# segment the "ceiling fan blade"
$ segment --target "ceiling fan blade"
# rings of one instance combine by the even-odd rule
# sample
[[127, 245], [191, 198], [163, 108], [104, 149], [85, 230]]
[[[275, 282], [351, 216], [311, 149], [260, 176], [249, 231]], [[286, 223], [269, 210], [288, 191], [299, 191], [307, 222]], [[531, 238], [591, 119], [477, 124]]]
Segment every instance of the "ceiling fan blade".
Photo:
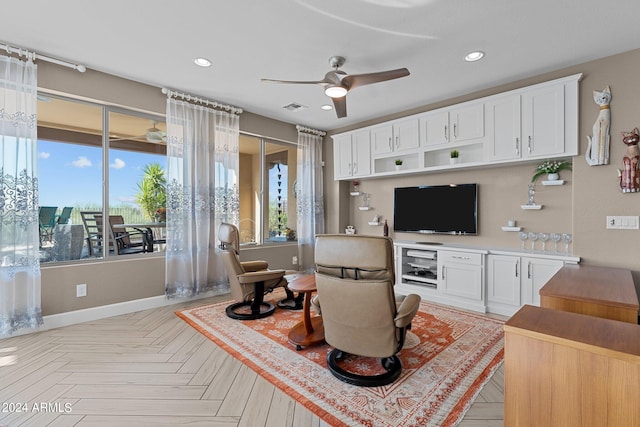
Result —
[[332, 99], [336, 113], [338, 118], [343, 118], [347, 116], [346, 101], [346, 96], [342, 96], [344, 97], [336, 98], [332, 98]]
[[382, 82], [407, 76], [411, 74], [407, 68], [400, 68], [400, 69], [357, 75], [347, 75], [342, 80], [342, 84], [348, 89], [352, 89], [357, 87]]
[[264, 79], [264, 78], [260, 80], [263, 82], [275, 83], [284, 84], [324, 84], [328, 83], [324, 80], [316, 81], [292, 81], [284, 80]]

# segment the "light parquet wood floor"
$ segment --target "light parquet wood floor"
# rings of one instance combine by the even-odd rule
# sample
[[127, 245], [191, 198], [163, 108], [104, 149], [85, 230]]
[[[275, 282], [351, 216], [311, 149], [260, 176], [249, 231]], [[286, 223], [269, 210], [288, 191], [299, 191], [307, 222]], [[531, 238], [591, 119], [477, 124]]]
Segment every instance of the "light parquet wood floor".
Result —
[[[29, 426], [37, 427], [88, 426], [131, 426], [282, 427], [321, 427], [327, 424], [197, 332], [174, 314], [175, 310], [229, 298], [224, 296], [144, 311], [37, 333], [0, 340], [0, 425], [6, 427]], [[460, 425], [464, 427], [491, 427], [503, 425], [503, 370], [501, 367], [482, 391]]]

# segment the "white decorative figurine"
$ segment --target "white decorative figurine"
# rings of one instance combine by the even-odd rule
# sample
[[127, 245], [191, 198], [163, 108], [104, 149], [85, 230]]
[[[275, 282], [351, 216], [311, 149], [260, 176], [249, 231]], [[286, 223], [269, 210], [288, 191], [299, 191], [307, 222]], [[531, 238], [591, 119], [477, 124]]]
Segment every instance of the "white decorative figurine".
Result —
[[610, 136], [609, 132], [611, 116], [609, 104], [611, 100], [611, 93], [608, 85], [602, 92], [593, 91], [594, 101], [600, 108], [598, 116], [593, 126], [593, 136], [587, 136], [588, 140], [588, 146], [585, 154], [586, 162], [591, 166], [609, 164], [609, 156]]

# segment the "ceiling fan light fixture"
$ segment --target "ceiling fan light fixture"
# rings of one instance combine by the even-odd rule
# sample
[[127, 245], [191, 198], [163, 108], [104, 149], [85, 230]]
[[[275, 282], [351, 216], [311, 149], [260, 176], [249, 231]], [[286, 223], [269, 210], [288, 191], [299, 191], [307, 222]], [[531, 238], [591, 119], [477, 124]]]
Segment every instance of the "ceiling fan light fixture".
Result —
[[474, 51], [467, 54], [464, 59], [468, 62], [473, 62], [477, 61], [481, 59], [485, 56], [485, 53], [481, 51]]
[[325, 111], [329, 111], [333, 110], [333, 106], [332, 106], [328, 104], [325, 104], [320, 107], [320, 108]]
[[344, 97], [347, 93], [347, 89], [339, 85], [328, 85], [325, 90], [325, 94], [330, 97], [333, 98], [339, 98]]
[[194, 58], [194, 63], [199, 66], [202, 67], [210, 67], [212, 64], [213, 63], [209, 60], [203, 57], [199, 57], [195, 59]]

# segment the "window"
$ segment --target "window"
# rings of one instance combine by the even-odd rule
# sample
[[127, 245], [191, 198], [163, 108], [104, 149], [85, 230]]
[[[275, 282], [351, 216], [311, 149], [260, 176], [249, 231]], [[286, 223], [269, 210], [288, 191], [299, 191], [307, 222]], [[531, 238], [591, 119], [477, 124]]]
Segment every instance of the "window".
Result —
[[[107, 213], [111, 219], [110, 224], [119, 222], [126, 224], [149, 224], [153, 221], [162, 219], [160, 208], [164, 207], [163, 192], [146, 184], [150, 174], [157, 179], [166, 169], [166, 146], [164, 142], [166, 132], [165, 119], [97, 105], [40, 94], [38, 102], [38, 122], [39, 194], [41, 210], [41, 234], [40, 243], [41, 263], [87, 259], [163, 250], [163, 229], [161, 225], [154, 227], [120, 228], [112, 227], [113, 234], [103, 225], [102, 216]], [[87, 225], [96, 218], [92, 229]], [[108, 142], [104, 141], [104, 133], [109, 135]], [[103, 189], [109, 191], [106, 198]], [[113, 217], [122, 217], [119, 221]]]
[[[40, 251], [42, 263], [82, 260], [164, 251], [165, 189], [167, 164], [166, 149], [166, 124], [164, 118], [117, 108], [41, 94], [38, 103], [39, 198], [43, 216]], [[296, 170], [296, 145], [241, 134], [239, 168], [240, 217], [239, 226], [242, 245], [289, 242], [296, 239], [296, 206], [294, 193]], [[110, 217], [111, 235], [102, 220], [103, 214]], [[44, 218], [45, 211], [53, 213], [50, 218]], [[128, 234], [126, 238], [118, 238], [123, 232]]]
[[272, 141], [261, 138], [241, 135], [240, 140], [240, 184], [239, 188], [240, 198], [240, 221], [239, 226], [241, 245], [250, 245], [294, 241], [296, 237], [295, 231], [296, 217], [296, 207], [294, 190], [296, 173], [296, 145]]

